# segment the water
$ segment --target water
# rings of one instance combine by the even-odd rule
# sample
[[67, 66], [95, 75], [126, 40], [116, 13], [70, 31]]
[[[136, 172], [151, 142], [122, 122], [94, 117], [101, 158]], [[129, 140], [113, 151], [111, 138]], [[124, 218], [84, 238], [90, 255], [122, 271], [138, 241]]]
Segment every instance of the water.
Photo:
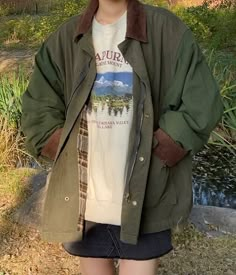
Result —
[[196, 155], [193, 159], [193, 182], [194, 204], [199, 205], [206, 205], [222, 207], [232, 208], [236, 209], [236, 158], [233, 154], [226, 150], [218, 147], [211, 146], [207, 149], [205, 149]]

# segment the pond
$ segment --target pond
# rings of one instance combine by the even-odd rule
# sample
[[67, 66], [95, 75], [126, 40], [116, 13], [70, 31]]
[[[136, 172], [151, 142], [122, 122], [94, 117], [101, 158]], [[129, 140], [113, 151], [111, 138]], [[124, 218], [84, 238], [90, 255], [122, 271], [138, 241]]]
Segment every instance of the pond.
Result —
[[193, 157], [193, 182], [194, 204], [199, 205], [206, 205], [222, 207], [232, 208], [236, 209], [236, 157], [232, 153], [227, 150], [223, 148], [213, 146], [209, 146]]

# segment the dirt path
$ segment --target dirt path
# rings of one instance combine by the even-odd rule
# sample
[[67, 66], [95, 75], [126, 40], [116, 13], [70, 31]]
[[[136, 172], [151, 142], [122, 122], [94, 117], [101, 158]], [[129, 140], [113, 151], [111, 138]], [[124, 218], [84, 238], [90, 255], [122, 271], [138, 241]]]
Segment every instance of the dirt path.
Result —
[[19, 66], [31, 70], [33, 65], [34, 60], [34, 56], [36, 52], [37, 51], [29, 50], [18, 50], [6, 51], [0, 50], [0, 74], [5, 73], [12, 72], [16, 70]]

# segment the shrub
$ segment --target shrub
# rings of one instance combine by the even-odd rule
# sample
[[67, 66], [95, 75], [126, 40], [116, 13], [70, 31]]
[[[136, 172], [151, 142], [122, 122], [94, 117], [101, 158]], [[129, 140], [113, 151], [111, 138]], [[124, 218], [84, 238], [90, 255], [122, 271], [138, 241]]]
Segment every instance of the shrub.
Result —
[[210, 48], [221, 49], [236, 46], [236, 7], [232, 8], [210, 8], [208, 3], [204, 3], [202, 6], [185, 8], [181, 7], [175, 7], [172, 9], [190, 28], [194, 33], [197, 40], [205, 45]]
[[71, 1], [58, 1], [56, 5], [54, 10], [47, 16], [36, 16], [24, 15], [19, 19], [13, 19], [3, 22], [0, 26], [0, 44], [5, 44], [10, 41], [16, 42], [20, 45], [25, 47], [26, 43], [30, 47], [38, 47], [46, 38], [49, 34], [53, 32], [56, 28], [70, 17], [79, 13], [84, 9], [88, 2], [86, 1], [69, 0]]
[[212, 47], [220, 49], [232, 47], [236, 47], [236, 27], [235, 29], [236, 23], [236, 8], [232, 9], [218, 9], [217, 11], [217, 15], [214, 22], [212, 24], [212, 30], [213, 34], [211, 43], [209, 43]]
[[8, 15], [10, 10], [9, 6], [5, 4], [1, 4], [0, 7], [0, 17], [7, 16]]
[[198, 6], [200, 7], [192, 7], [188, 8], [178, 7], [174, 7], [172, 11], [174, 11], [185, 23], [191, 29], [195, 35], [198, 41], [203, 41], [211, 37], [212, 33], [210, 28], [207, 22], [213, 15], [214, 14], [210, 14], [211, 12], [203, 6]]

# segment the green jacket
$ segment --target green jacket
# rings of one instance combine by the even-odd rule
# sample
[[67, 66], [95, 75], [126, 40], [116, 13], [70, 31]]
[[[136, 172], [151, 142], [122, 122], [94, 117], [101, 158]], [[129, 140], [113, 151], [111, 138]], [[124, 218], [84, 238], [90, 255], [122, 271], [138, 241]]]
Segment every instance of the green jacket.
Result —
[[[142, 4], [136, 0], [129, 0], [126, 39], [118, 46], [124, 57], [134, 69], [133, 97], [134, 115], [128, 151], [129, 161], [128, 174], [122, 207], [120, 240], [135, 245], [140, 233], [156, 232], [175, 227], [186, 221], [192, 208], [192, 156], [200, 150], [207, 142], [210, 134], [221, 118], [223, 109], [219, 90], [203, 56], [189, 28], [178, 18], [167, 10]], [[31, 153], [38, 158], [40, 154], [54, 159], [50, 179], [47, 186], [47, 195], [45, 199], [41, 232], [43, 240], [63, 242], [82, 239], [83, 232], [77, 230], [79, 200], [78, 171], [76, 144], [80, 113], [91, 91], [96, 75], [95, 57], [92, 42], [91, 23], [98, 6], [98, 0], [92, 0], [88, 8], [83, 15], [73, 17], [61, 26], [45, 41], [36, 55], [34, 71], [29, 85], [23, 96], [22, 128], [27, 138], [27, 145]]]

